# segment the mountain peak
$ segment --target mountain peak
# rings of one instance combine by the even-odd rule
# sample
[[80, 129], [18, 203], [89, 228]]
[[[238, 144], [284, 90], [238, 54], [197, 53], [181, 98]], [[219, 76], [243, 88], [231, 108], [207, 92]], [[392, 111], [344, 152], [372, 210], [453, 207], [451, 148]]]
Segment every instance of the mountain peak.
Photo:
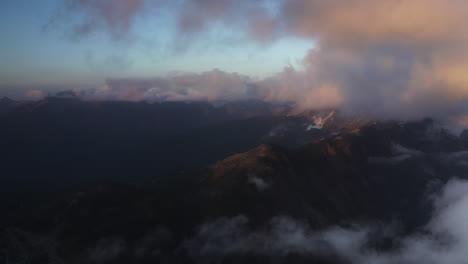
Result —
[[0, 103], [5, 104], [9, 104], [15, 102], [15, 101], [8, 97], [4, 96], [4, 97], [0, 99]]
[[263, 172], [266, 170], [270, 170], [272, 166], [275, 167], [283, 167], [290, 162], [289, 161], [284, 151], [279, 147], [267, 144], [263, 144], [258, 147], [247, 152], [234, 155], [211, 166], [211, 171], [212, 169], [214, 179], [219, 179], [223, 175], [229, 174], [235, 172], [237, 173], [241, 171], [259, 172]]

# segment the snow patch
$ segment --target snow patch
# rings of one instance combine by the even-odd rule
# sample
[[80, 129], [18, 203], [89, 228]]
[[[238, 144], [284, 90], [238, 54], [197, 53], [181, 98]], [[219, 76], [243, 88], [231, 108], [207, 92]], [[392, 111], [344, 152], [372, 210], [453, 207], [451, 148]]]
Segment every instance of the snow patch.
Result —
[[317, 125], [313, 124], [309, 124], [306, 129], [308, 131], [309, 131], [313, 129], [322, 129], [322, 126]]
[[311, 127], [310, 129], [314, 128], [321, 129], [322, 129], [325, 124], [330, 118], [334, 116], [335, 112], [336, 111], [332, 111], [324, 118], [323, 118], [320, 116], [315, 116], [314, 115], [313, 120], [315, 124], [315, 127]]

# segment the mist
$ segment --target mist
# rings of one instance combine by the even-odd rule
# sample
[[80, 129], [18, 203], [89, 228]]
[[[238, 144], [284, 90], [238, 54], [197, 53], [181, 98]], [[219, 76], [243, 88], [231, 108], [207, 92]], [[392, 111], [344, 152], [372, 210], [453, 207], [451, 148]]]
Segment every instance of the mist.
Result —
[[[310, 226], [307, 221], [286, 216], [279, 216], [274, 218], [262, 229], [255, 231], [249, 230], [249, 219], [242, 215], [232, 218], [223, 218], [202, 225], [195, 237], [185, 242], [184, 247], [192, 256], [207, 262], [221, 259], [227, 256], [254, 254], [274, 258], [285, 257], [289, 254], [298, 254], [306, 256], [327, 257], [333, 256], [351, 263], [411, 263], [464, 263], [467, 257], [468, 239], [468, 233], [465, 224], [467, 220], [468, 194], [468, 181], [455, 178], [447, 183], [440, 191], [427, 197], [433, 204], [433, 213], [428, 223], [415, 233], [403, 237], [398, 234], [399, 227], [398, 223], [352, 223], [345, 227], [332, 227], [322, 230], [317, 230]], [[386, 239], [392, 239], [394, 246], [386, 250], [378, 249], [377, 244]]]

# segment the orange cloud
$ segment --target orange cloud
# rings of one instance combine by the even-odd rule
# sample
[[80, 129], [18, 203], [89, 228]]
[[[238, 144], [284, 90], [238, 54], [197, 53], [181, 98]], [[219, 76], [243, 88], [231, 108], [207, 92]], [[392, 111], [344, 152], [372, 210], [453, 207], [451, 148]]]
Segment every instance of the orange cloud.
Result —
[[[151, 81], [152, 86], [137, 93], [169, 100], [234, 100], [250, 98], [279, 102], [294, 102], [299, 108], [320, 108], [339, 107], [345, 111], [389, 117], [402, 117], [412, 118], [430, 115], [462, 114], [468, 112], [468, 55], [468, 1], [462, 0], [294, 0], [277, 1], [278, 9], [273, 13], [268, 6], [272, 1], [261, 0], [251, 1], [225, 0], [184, 0], [180, 1], [158, 0], [70, 0], [74, 4], [87, 12], [87, 18], [97, 26], [101, 25], [115, 35], [124, 34], [130, 30], [135, 17], [147, 11], [144, 7], [152, 5], [158, 9], [171, 7], [179, 32], [195, 37], [199, 33], [215, 25], [241, 30], [254, 41], [268, 41], [285, 36], [300, 37], [315, 40], [316, 47], [306, 55], [301, 69], [286, 68], [285, 71], [260, 81], [251, 81], [248, 77], [216, 71], [199, 74], [164, 78]], [[113, 88], [114, 96], [139, 98], [120, 94]]]

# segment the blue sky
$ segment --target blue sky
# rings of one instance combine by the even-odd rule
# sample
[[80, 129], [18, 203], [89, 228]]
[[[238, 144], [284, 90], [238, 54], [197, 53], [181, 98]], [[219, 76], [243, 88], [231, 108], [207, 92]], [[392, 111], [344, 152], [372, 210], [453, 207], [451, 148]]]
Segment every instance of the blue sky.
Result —
[[163, 76], [172, 72], [203, 72], [216, 68], [230, 72], [236, 72], [254, 77], [261, 78], [282, 70], [287, 64], [296, 65], [313, 45], [308, 41], [296, 39], [284, 39], [268, 44], [255, 43], [245, 40], [240, 32], [229, 31], [225, 28], [216, 28], [191, 41], [190, 48], [175, 52], [173, 47], [175, 30], [170, 21], [170, 10], [156, 20], [150, 16], [146, 16], [136, 23], [133, 29], [135, 39], [116, 41], [100, 31], [86, 38], [74, 39], [68, 37], [64, 28], [55, 24], [44, 31], [43, 28], [60, 9], [62, 0], [43, 0], [39, 1], [23, 0], [0, 0], [0, 33], [2, 37], [0, 44], [0, 96], [20, 94], [25, 90], [37, 88], [46, 89], [92, 88], [103, 84], [106, 78], [145, 77]]

